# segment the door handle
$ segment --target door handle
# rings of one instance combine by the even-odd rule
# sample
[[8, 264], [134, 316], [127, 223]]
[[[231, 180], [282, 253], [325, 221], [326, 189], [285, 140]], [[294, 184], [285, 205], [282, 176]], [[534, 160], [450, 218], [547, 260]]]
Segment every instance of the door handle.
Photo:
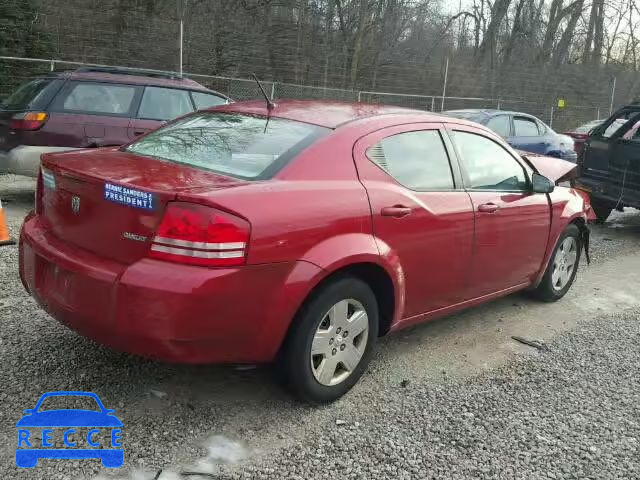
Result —
[[134, 135], [137, 136], [139, 136], [144, 134], [147, 132], [144, 130], [136, 130], [135, 132], [134, 130]]
[[487, 213], [494, 213], [498, 211], [500, 207], [497, 205], [493, 203], [485, 203], [487, 204], [482, 204], [478, 206], [478, 212]]
[[400, 218], [410, 215], [412, 212], [412, 208], [400, 205], [396, 205], [391, 207], [383, 207], [381, 210], [381, 216], [387, 216], [391, 217]]

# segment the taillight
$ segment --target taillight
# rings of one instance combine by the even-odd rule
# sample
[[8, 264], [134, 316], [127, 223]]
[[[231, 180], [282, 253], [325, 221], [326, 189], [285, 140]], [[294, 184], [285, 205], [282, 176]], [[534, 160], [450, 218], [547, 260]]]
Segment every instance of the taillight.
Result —
[[10, 121], [9, 127], [14, 130], [36, 130], [42, 127], [48, 119], [48, 114], [44, 112], [22, 112], [14, 115]]
[[183, 202], [169, 202], [150, 249], [149, 257], [180, 263], [204, 266], [237, 266], [245, 263], [247, 250], [250, 234], [250, 225], [246, 220], [210, 207]]

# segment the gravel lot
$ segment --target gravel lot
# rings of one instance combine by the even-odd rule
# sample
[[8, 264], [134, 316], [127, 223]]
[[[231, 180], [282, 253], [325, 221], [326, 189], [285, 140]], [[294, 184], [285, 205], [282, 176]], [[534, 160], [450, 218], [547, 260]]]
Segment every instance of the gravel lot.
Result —
[[[631, 211], [616, 215], [604, 226], [594, 228], [592, 266], [582, 266], [579, 281], [562, 303], [538, 304], [518, 295], [383, 339], [370, 371], [348, 396], [328, 407], [312, 408], [294, 403], [273, 383], [269, 369], [169, 366], [110, 351], [70, 332], [42, 313], [21, 286], [17, 273], [17, 247], [0, 247], [0, 478], [71, 479], [154, 478], [161, 469], [159, 479], [200, 478], [356, 478], [635, 479], [640, 478], [640, 293], [640, 214]], [[114, 408], [124, 425], [125, 468], [114, 471], [103, 469], [98, 461], [40, 461], [36, 470], [18, 470], [13, 463], [16, 435], [15, 424], [25, 408], [31, 408], [43, 392], [54, 390], [87, 390], [96, 392], [108, 408]], [[32, 180], [0, 175], [0, 194], [15, 233], [32, 202]], [[541, 351], [512, 341], [512, 334], [545, 341], [548, 351]], [[179, 476], [179, 472], [207, 472], [208, 477]]]

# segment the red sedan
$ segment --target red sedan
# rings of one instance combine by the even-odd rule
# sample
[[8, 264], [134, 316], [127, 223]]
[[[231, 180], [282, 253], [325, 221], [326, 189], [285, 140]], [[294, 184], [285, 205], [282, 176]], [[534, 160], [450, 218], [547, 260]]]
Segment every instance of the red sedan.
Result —
[[579, 191], [553, 185], [575, 165], [546, 157], [522, 157], [491, 131], [468, 121], [397, 108], [322, 102], [284, 101], [270, 109], [261, 102], [238, 103], [188, 115], [123, 147], [43, 155], [35, 212], [26, 219], [21, 233], [20, 274], [26, 288], [52, 317], [83, 335], [120, 350], [172, 362], [196, 363], [213, 362], [238, 363], [279, 362], [289, 387], [302, 398], [317, 402], [332, 401], [347, 392], [365, 371], [378, 336], [528, 288], [546, 302], [561, 299], [573, 283], [588, 233], [586, 222], [593, 216], [586, 197]]

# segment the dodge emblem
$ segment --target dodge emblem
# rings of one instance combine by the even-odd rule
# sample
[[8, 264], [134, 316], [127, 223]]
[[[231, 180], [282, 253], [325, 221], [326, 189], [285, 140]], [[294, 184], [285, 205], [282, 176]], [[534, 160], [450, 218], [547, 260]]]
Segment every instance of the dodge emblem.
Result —
[[77, 215], [78, 213], [79, 215], [80, 207], [80, 197], [78, 196], [73, 196], [71, 200], [71, 205], [73, 213]]

